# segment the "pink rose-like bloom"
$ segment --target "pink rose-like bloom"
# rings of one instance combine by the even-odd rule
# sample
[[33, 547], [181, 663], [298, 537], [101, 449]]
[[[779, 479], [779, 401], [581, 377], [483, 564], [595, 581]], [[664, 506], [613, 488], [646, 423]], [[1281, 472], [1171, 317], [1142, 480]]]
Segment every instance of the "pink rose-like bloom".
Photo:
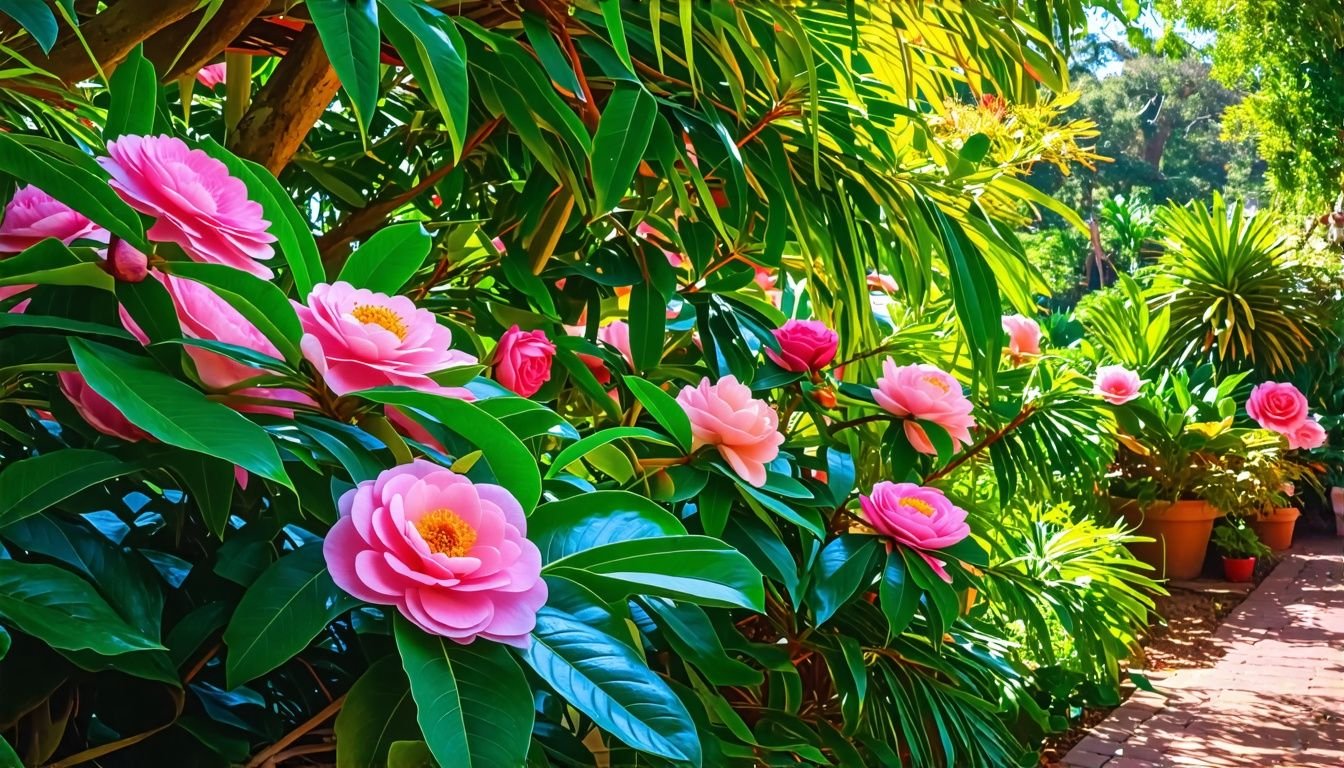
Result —
[[629, 366], [633, 369], [634, 365], [630, 341], [630, 331], [628, 323], [622, 320], [614, 320], [598, 329], [597, 340], [616, 348], [624, 358]]
[[913, 420], [928, 420], [945, 429], [951, 438], [953, 451], [959, 451], [962, 445], [971, 443], [969, 429], [975, 426], [971, 402], [964, 395], [961, 384], [952, 376], [933, 365], [925, 364], [899, 366], [889, 357], [883, 364], [883, 374], [872, 391], [875, 401], [888, 412], [908, 420], [904, 424], [906, 435], [913, 447], [919, 452], [932, 455], [937, 453], [924, 428]]
[[152, 240], [176, 243], [194, 260], [227, 265], [267, 280], [273, 276], [272, 270], [258, 261], [272, 258], [275, 237], [268, 233], [269, 222], [262, 218], [262, 206], [249, 199], [245, 183], [231, 175], [223, 163], [171, 136], [125, 136], [107, 143], [108, 157], [97, 160], [111, 176], [110, 185], [133, 209], [156, 218], [146, 235]]
[[969, 536], [966, 511], [954, 505], [941, 490], [909, 483], [895, 483], [884, 481], [875, 485], [868, 496], [860, 495], [860, 501], [863, 517], [878, 533], [910, 548], [920, 555], [943, 580], [950, 583], [951, 578], [945, 569], [945, 563], [927, 554], [924, 550], [936, 550], [952, 546]]
[[778, 354], [766, 346], [765, 354], [772, 361], [786, 370], [799, 373], [820, 371], [834, 360], [838, 347], [838, 335], [821, 321], [791, 319], [772, 333], [782, 349]]
[[1291, 383], [1266, 382], [1256, 386], [1252, 391], [1246, 404], [1246, 412], [1262, 427], [1288, 436], [1300, 429], [1308, 419], [1308, 405], [1306, 397]]
[[768, 403], [753, 398], [749, 387], [738, 382], [734, 376], [727, 376], [712, 385], [707, 377], [694, 387], [686, 385], [675, 398], [686, 412], [691, 423], [694, 450], [706, 445], [713, 446], [739, 476], [752, 486], [762, 487], [767, 479], [765, 465], [775, 459], [785, 438], [778, 430], [778, 415]]
[[304, 333], [300, 345], [305, 358], [321, 373], [329, 387], [338, 395], [385, 385], [400, 385], [427, 391], [437, 391], [438, 387], [428, 375], [454, 366], [475, 364], [474, 356], [448, 348], [452, 340], [450, 329], [439, 324], [433, 314], [417, 307], [406, 297], [387, 295], [353, 287], [345, 281], [332, 284], [317, 284], [308, 298], [306, 305], [295, 305]]
[[527, 647], [537, 611], [547, 602], [547, 584], [540, 578], [541, 560], [538, 548], [526, 538], [526, 520], [521, 506], [508, 491], [498, 485], [480, 484], [422, 459], [384, 471], [345, 493], [339, 501], [340, 517], [323, 544], [324, 555], [335, 584], [355, 597], [370, 603], [395, 606], [406, 618], [425, 631], [466, 645], [478, 637], [523, 648]]
[[1009, 337], [1009, 353], [1014, 360], [1020, 360], [1027, 356], [1040, 354], [1041, 327], [1033, 320], [1021, 315], [1011, 315], [1002, 318], [1002, 327]]
[[3, 218], [0, 222], [0, 253], [18, 253], [47, 238], [55, 238], [67, 245], [82, 238], [107, 243], [108, 233], [84, 216], [32, 185], [27, 185], [17, 190], [4, 210]]
[[1139, 397], [1142, 382], [1137, 373], [1118, 365], [1099, 367], [1094, 382], [1093, 393], [1110, 403], [1114, 405], [1122, 405]]
[[74, 371], [62, 371], [57, 374], [59, 388], [83, 419], [99, 432], [130, 442], [153, 439], [148, 434], [133, 424], [110, 402], [93, 390], [88, 384], [83, 375]]
[[226, 70], [227, 66], [224, 62], [203, 67], [196, 72], [196, 81], [207, 88], [212, 89], [226, 81]]
[[1320, 447], [1326, 443], [1327, 437], [1326, 432], [1316, 420], [1308, 419], [1295, 429], [1285, 434], [1288, 441], [1289, 449], [1312, 449]]
[[528, 397], [534, 394], [550, 379], [552, 363], [556, 348], [542, 330], [523, 331], [515, 324], [501, 336], [495, 351], [495, 377], [503, 386], [521, 396]]

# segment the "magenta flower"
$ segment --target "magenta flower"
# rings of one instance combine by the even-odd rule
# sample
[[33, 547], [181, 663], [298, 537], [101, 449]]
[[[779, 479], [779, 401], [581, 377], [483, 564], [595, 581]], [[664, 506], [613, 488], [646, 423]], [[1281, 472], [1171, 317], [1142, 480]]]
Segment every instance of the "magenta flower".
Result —
[[213, 89], [226, 81], [227, 66], [224, 62], [211, 65], [205, 66], [198, 70], [196, 74], [196, 81], [208, 89]]
[[609, 345], [618, 350], [633, 370], [634, 364], [630, 341], [630, 332], [628, 322], [621, 320], [614, 320], [598, 329], [597, 340]]
[[954, 505], [939, 489], [908, 483], [895, 483], [884, 481], [875, 485], [868, 496], [860, 495], [860, 502], [863, 517], [878, 533], [910, 548], [923, 558], [944, 581], [952, 582], [944, 567], [945, 563], [927, 554], [925, 550], [937, 550], [952, 546], [969, 536], [966, 511]]
[[1029, 356], [1039, 355], [1040, 351], [1041, 329], [1037, 322], [1021, 315], [1011, 315], [1002, 317], [1002, 326], [1009, 338], [1009, 354], [1014, 362], [1019, 362]]
[[0, 253], [18, 253], [47, 238], [54, 238], [67, 245], [79, 239], [91, 240], [106, 243], [109, 237], [108, 232], [80, 214], [31, 184], [17, 190], [4, 210], [3, 218], [0, 222]]
[[527, 647], [537, 611], [547, 602], [547, 584], [540, 578], [541, 560], [538, 548], [526, 538], [526, 519], [519, 503], [501, 486], [474, 483], [465, 477], [421, 459], [385, 471], [345, 493], [339, 501], [340, 516], [322, 546], [333, 581], [345, 591], [366, 602], [395, 606], [405, 617], [425, 631], [466, 645], [479, 637], [519, 647]]
[[779, 354], [766, 346], [765, 353], [768, 358], [783, 369], [796, 373], [819, 372], [834, 360], [838, 347], [838, 335], [821, 321], [791, 319], [773, 333], [781, 348]]
[[308, 297], [306, 305], [295, 305], [304, 333], [300, 346], [305, 358], [317, 369], [333, 392], [339, 395], [385, 385], [400, 385], [427, 391], [438, 391], [438, 385], [429, 378], [430, 374], [452, 367], [476, 363], [474, 356], [448, 348], [452, 340], [450, 329], [437, 322], [433, 313], [416, 307], [407, 297], [386, 295], [354, 287], [344, 281], [331, 284], [317, 284]]
[[1265, 382], [1254, 387], [1246, 404], [1246, 410], [1249, 416], [1259, 423], [1261, 427], [1277, 432], [1286, 436], [1292, 434], [1301, 428], [1309, 418], [1307, 398], [1291, 383]]
[[500, 337], [494, 356], [494, 376], [503, 386], [521, 396], [528, 397], [534, 394], [550, 379], [552, 363], [556, 348], [543, 331], [539, 330], [524, 332], [515, 324]]
[[1316, 419], [1307, 419], [1298, 428], [1284, 435], [1288, 441], [1289, 449], [1313, 449], [1323, 446], [1327, 440], [1327, 434]]
[[919, 452], [932, 455], [937, 453], [924, 428], [914, 420], [930, 421], [946, 430], [952, 441], [952, 449], [956, 451], [972, 440], [968, 429], [975, 426], [971, 402], [965, 397], [960, 383], [952, 376], [933, 365], [923, 364], [898, 366], [889, 358], [883, 362], [883, 374], [872, 391], [874, 399], [882, 408], [903, 419], [906, 435], [913, 447]]
[[691, 424], [694, 450], [712, 445], [737, 474], [751, 486], [762, 487], [767, 477], [765, 465], [775, 459], [785, 438], [778, 430], [778, 415], [768, 403], [753, 398], [750, 388], [738, 382], [734, 376], [727, 376], [712, 385], [707, 377], [694, 387], [686, 385], [675, 398], [688, 415]]
[[1140, 389], [1143, 383], [1138, 374], [1119, 365], [1099, 366], [1095, 379], [1093, 393], [1114, 405], [1122, 405], [1135, 399], [1140, 396]]
[[111, 176], [110, 185], [131, 207], [156, 219], [146, 235], [152, 240], [176, 243], [194, 260], [227, 265], [265, 279], [272, 278], [272, 270], [258, 261], [272, 258], [275, 238], [267, 232], [270, 223], [263, 219], [261, 205], [249, 199], [245, 183], [231, 175], [223, 163], [171, 136], [125, 136], [107, 143], [108, 157], [97, 160]]
[[153, 439], [148, 434], [133, 424], [110, 402], [93, 390], [88, 384], [84, 376], [76, 371], [62, 371], [57, 374], [59, 388], [80, 415], [88, 424], [101, 433], [130, 442]]

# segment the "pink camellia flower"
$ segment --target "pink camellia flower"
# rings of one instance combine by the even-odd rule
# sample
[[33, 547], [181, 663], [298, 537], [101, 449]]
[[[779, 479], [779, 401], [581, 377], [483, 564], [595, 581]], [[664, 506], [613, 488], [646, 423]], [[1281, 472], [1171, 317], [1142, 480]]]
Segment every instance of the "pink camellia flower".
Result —
[[630, 341], [630, 331], [628, 323], [622, 320], [614, 320], [598, 329], [597, 340], [613, 347], [618, 350], [633, 370], [634, 364]]
[[556, 348], [542, 330], [523, 331], [515, 324], [501, 336], [494, 356], [494, 376], [503, 386], [521, 396], [528, 397], [534, 394], [550, 379], [552, 363]]
[[762, 290], [770, 302], [778, 308], [781, 304], [783, 292], [777, 286], [779, 277], [778, 273], [774, 270], [759, 266], [754, 266], [755, 273], [754, 281]]
[[895, 542], [908, 547], [923, 558], [943, 580], [950, 583], [951, 578], [945, 569], [945, 563], [927, 554], [926, 550], [938, 550], [954, 545], [967, 537], [970, 531], [966, 522], [967, 512], [954, 505], [941, 490], [909, 483], [895, 483], [884, 481], [875, 485], [867, 496], [861, 495], [860, 500], [863, 517], [879, 534], [889, 537]]
[[642, 222], [634, 229], [634, 234], [658, 246], [671, 266], [675, 269], [680, 269], [687, 265], [687, 261], [682, 254], [668, 250], [664, 247], [666, 244], [661, 233], [647, 222]]
[[894, 278], [889, 275], [878, 273], [869, 273], [866, 278], [866, 283], [870, 291], [878, 291], [889, 295], [893, 295], [898, 292], [899, 287]]
[[385, 471], [345, 493], [339, 501], [340, 518], [328, 534], [322, 549], [334, 582], [352, 596], [370, 603], [395, 606], [406, 618], [425, 631], [466, 645], [478, 637], [519, 647], [527, 647], [537, 612], [548, 597], [546, 582], [540, 578], [541, 559], [538, 547], [526, 538], [526, 519], [520, 505], [508, 491], [497, 485], [474, 483], [465, 477], [421, 459]]
[[766, 347], [764, 352], [768, 358], [785, 370], [801, 373], [808, 372], [819, 372], [834, 360], [838, 346], [838, 335], [821, 321], [791, 319], [773, 333], [782, 350], [778, 353]]
[[226, 81], [227, 64], [223, 63], [216, 64], [205, 66], [198, 70], [196, 74], [196, 81], [208, 89], [212, 89]]
[[1317, 420], [1307, 419], [1298, 427], [1285, 435], [1288, 441], [1289, 449], [1312, 449], [1320, 447], [1326, 443], [1327, 437], [1326, 433]]
[[148, 434], [133, 424], [111, 403], [91, 388], [82, 374], [75, 371], [62, 371], [57, 374], [59, 388], [83, 419], [99, 432], [131, 442], [153, 439]]
[[1291, 383], [1265, 382], [1254, 387], [1246, 404], [1246, 412], [1262, 427], [1287, 436], [1300, 429], [1308, 419], [1308, 405], [1306, 397]]
[[1039, 355], [1040, 351], [1041, 329], [1036, 321], [1021, 315], [1012, 315], [1002, 317], [1002, 326], [1009, 338], [1009, 346], [1008, 351], [1014, 362], [1019, 362], [1029, 356]]
[[875, 401], [888, 412], [907, 420], [904, 424], [906, 435], [913, 447], [919, 452], [932, 455], [937, 453], [924, 428], [914, 420], [930, 421], [946, 430], [951, 439], [953, 451], [959, 451], [962, 445], [971, 443], [969, 429], [976, 424], [971, 414], [972, 404], [964, 395], [961, 384], [952, 376], [933, 365], [921, 364], [899, 366], [889, 357], [883, 364], [883, 374], [872, 391]]
[[1139, 397], [1142, 382], [1137, 373], [1118, 365], [1098, 367], [1092, 392], [1113, 405], [1122, 405]]
[[706, 445], [713, 446], [739, 476], [752, 486], [761, 487], [766, 481], [765, 465], [775, 459], [785, 438], [778, 430], [778, 415], [768, 403], [753, 398], [749, 387], [738, 382], [734, 376], [727, 376], [712, 385], [707, 377], [696, 386], [683, 387], [676, 399], [686, 412], [691, 423], [694, 450]]
[[272, 243], [277, 239], [267, 231], [270, 223], [263, 219], [261, 205], [249, 199], [245, 183], [231, 175], [223, 163], [171, 136], [125, 136], [107, 143], [108, 157], [97, 160], [111, 176], [110, 185], [131, 207], [156, 219], [146, 235], [152, 240], [176, 243], [194, 260], [227, 265], [265, 279], [272, 278], [272, 270], [258, 261], [273, 257]]
[[17, 190], [4, 210], [3, 218], [0, 222], [0, 253], [18, 253], [47, 238], [55, 238], [68, 245], [76, 240], [83, 239], [107, 242], [109, 236], [107, 232], [84, 216], [32, 185], [27, 185]]
[[385, 385], [400, 385], [427, 391], [437, 391], [438, 386], [428, 375], [451, 367], [476, 363], [474, 356], [449, 348], [452, 339], [450, 330], [437, 322], [433, 313], [416, 307], [407, 297], [387, 295], [353, 287], [347, 282], [340, 281], [333, 284], [317, 284], [308, 297], [306, 305], [294, 304], [304, 331], [300, 346], [305, 358], [321, 373], [329, 387], [338, 395]]
[[104, 268], [114, 279], [123, 282], [142, 282], [148, 275], [148, 257], [123, 240], [116, 240], [107, 251], [105, 255]]

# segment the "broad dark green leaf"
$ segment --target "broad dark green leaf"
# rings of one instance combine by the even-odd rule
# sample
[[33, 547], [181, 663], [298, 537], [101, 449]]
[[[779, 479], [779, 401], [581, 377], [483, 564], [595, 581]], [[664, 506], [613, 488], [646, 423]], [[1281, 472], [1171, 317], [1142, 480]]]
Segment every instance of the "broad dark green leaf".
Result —
[[0, 660], [2, 660], [8, 652], [12, 642], [9, 632], [2, 627], [0, 627]]
[[452, 144], [454, 163], [460, 158], [467, 136], [469, 96], [465, 43], [451, 18], [428, 6], [403, 0], [379, 0], [385, 14], [380, 16], [382, 30], [402, 58], [443, 118]]
[[692, 435], [690, 423], [685, 411], [672, 396], [655, 385], [643, 379], [633, 376], [625, 376], [624, 380], [627, 386], [659, 424], [663, 426], [684, 450], [690, 451], [692, 443]]
[[871, 578], [872, 572], [870, 567], [878, 551], [878, 538], [863, 534], [844, 534], [828, 543], [821, 551], [807, 590], [807, 599], [814, 611], [816, 623], [820, 626], [830, 619], [843, 604], [848, 601], [863, 584], [865, 577]]
[[561, 472], [564, 468], [600, 447], [622, 439], [636, 439], [666, 445], [672, 445], [663, 435], [648, 429], [636, 427], [612, 427], [589, 435], [568, 446], [555, 456], [546, 474], [547, 479], [553, 477]]
[[635, 369], [641, 372], [650, 370], [658, 365], [662, 358], [666, 336], [666, 319], [667, 305], [664, 298], [650, 280], [634, 285], [630, 296], [629, 313], [630, 350]]
[[107, 656], [145, 650], [163, 650], [163, 646], [126, 623], [88, 583], [68, 571], [51, 565], [23, 563], [0, 559], [0, 617], [12, 626], [56, 648], [71, 650], [88, 649]]
[[158, 78], [153, 64], [143, 55], [142, 46], [137, 46], [128, 56], [119, 63], [110, 78], [111, 99], [103, 134], [105, 140], [112, 140], [124, 135], [147, 135], [153, 133], [158, 89]]
[[395, 637], [416, 704], [418, 722], [430, 749], [440, 764], [474, 768], [521, 765], [526, 761], [534, 720], [531, 689], [523, 672], [504, 645], [479, 639], [465, 646], [442, 637], [430, 636], [398, 615], [395, 624]]
[[394, 742], [421, 740], [421, 734], [415, 718], [415, 704], [399, 656], [394, 653], [375, 661], [352, 687], [335, 721], [336, 755], [336, 768], [368, 768], [386, 763], [390, 747]]
[[617, 593], [658, 595], [703, 605], [746, 608], [760, 612], [764, 610], [763, 576], [746, 557], [720, 540], [705, 536], [675, 535], [652, 538], [630, 539], [597, 546], [550, 563], [545, 569], [579, 582], [601, 594]]
[[29, 328], [60, 331], [74, 335], [87, 334], [129, 340], [134, 338], [122, 328], [101, 323], [82, 321], [53, 315], [6, 313], [0, 316], [0, 329], [11, 328]]
[[360, 391], [358, 395], [374, 402], [413, 408], [421, 411], [480, 448], [499, 484], [511, 492], [527, 513], [532, 510], [541, 494], [541, 480], [536, 461], [523, 443], [496, 419], [471, 403], [442, 396], [418, 392], [403, 388], [386, 387]]
[[292, 304], [274, 284], [242, 271], [223, 265], [181, 261], [174, 261], [163, 268], [175, 276], [195, 281], [207, 286], [258, 328], [291, 365], [297, 365], [301, 358], [298, 344], [303, 332]]
[[889, 634], [893, 636], [900, 634], [910, 623], [918, 606], [922, 591], [909, 575], [906, 563], [901, 551], [898, 547], [888, 553], [879, 591], [882, 610], [888, 621]]
[[72, 338], [69, 343], [77, 365], [93, 390], [108, 400], [133, 423], [164, 443], [216, 457], [240, 466], [248, 471], [292, 488], [270, 436], [262, 429], [228, 407], [209, 400], [199, 391], [167, 375], [149, 360], [98, 343]]
[[529, 667], [567, 701], [625, 744], [673, 760], [700, 766], [702, 759], [700, 740], [690, 715], [680, 700], [629, 646], [554, 609], [543, 608], [538, 615], [532, 643], [522, 654]]
[[408, 222], [385, 227], [377, 232], [361, 245], [349, 258], [342, 269], [338, 279], [349, 283], [355, 287], [390, 295], [396, 294], [423, 264], [432, 244], [429, 233], [417, 222]]
[[306, 6], [334, 69], [350, 99], [351, 105], [363, 130], [367, 131], [372, 121], [378, 100], [380, 73], [380, 33], [375, 0], [308, 0]]
[[712, 684], [720, 686], [758, 686], [765, 679], [760, 671], [738, 660], [728, 656], [714, 627], [703, 609], [697, 606], [658, 598], [645, 598], [643, 602], [673, 649], [679, 657], [698, 668]]
[[[0, 12], [12, 18], [27, 31], [45, 54], [49, 53], [57, 38], [59, 31], [55, 15], [43, 0], [0, 0]], [[0, 762], [4, 759], [0, 751]]]
[[274, 669], [302, 651], [327, 624], [358, 603], [335, 585], [327, 569], [321, 546], [314, 542], [278, 559], [247, 589], [224, 633], [224, 642], [228, 649], [226, 671], [229, 687], [234, 688]]
[[[657, 104], [654, 98], [638, 83], [618, 82], [603, 109], [594, 139], [591, 166], [595, 211], [604, 213], [614, 208], [621, 200], [630, 186], [650, 139], [657, 114]], [[609, 2], [606, 6], [616, 6], [616, 17], [619, 21], [619, 3]]]
[[[0, 286], [13, 286], [33, 283], [43, 285], [84, 286], [110, 290], [114, 281], [101, 267], [96, 256], [85, 250], [76, 253], [56, 239], [49, 238], [39, 242], [17, 255], [0, 260]], [[0, 136], [0, 145], [4, 137]]]
[[229, 463], [201, 454], [185, 454], [174, 458], [170, 466], [183, 482], [189, 495], [194, 501], [207, 528], [217, 537], [222, 539], [227, 529], [236, 481], [233, 467]]
[[0, 527], [6, 526], [38, 513], [91, 486], [139, 470], [139, 466], [100, 451], [85, 449], [64, 449], [13, 462], [0, 472], [0, 500], [4, 501], [0, 513]]
[[425, 741], [396, 741], [390, 745], [387, 762], [388, 768], [438, 768], [439, 763], [435, 761], [429, 746]]
[[601, 490], [540, 505], [528, 519], [528, 536], [540, 549], [544, 563], [549, 562], [602, 545], [623, 540], [685, 534], [685, 528], [673, 515], [649, 499], [630, 492], [618, 490]]

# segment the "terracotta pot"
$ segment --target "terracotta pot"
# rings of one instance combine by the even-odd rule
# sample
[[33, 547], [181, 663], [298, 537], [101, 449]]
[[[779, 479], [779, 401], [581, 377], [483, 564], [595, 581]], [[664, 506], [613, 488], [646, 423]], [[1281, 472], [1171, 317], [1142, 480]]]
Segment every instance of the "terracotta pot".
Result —
[[1297, 508], [1277, 508], [1272, 513], [1249, 519], [1250, 525], [1255, 531], [1263, 543], [1275, 551], [1283, 551], [1291, 548], [1293, 532], [1295, 524], [1301, 513]]
[[1222, 560], [1226, 580], [1232, 582], [1252, 582], [1256, 561], [1256, 557], [1240, 558], [1231, 558], [1224, 556]]
[[1344, 487], [1336, 486], [1331, 488], [1330, 496], [1335, 518], [1337, 536], [1344, 537]]
[[1184, 500], [1176, 502], [1155, 502], [1143, 509], [1135, 499], [1111, 498], [1112, 508], [1141, 536], [1152, 538], [1152, 542], [1138, 543], [1128, 545], [1135, 557], [1153, 566], [1161, 578], [1183, 580], [1197, 578], [1202, 570], [1214, 522], [1220, 515], [1219, 511], [1202, 500]]

